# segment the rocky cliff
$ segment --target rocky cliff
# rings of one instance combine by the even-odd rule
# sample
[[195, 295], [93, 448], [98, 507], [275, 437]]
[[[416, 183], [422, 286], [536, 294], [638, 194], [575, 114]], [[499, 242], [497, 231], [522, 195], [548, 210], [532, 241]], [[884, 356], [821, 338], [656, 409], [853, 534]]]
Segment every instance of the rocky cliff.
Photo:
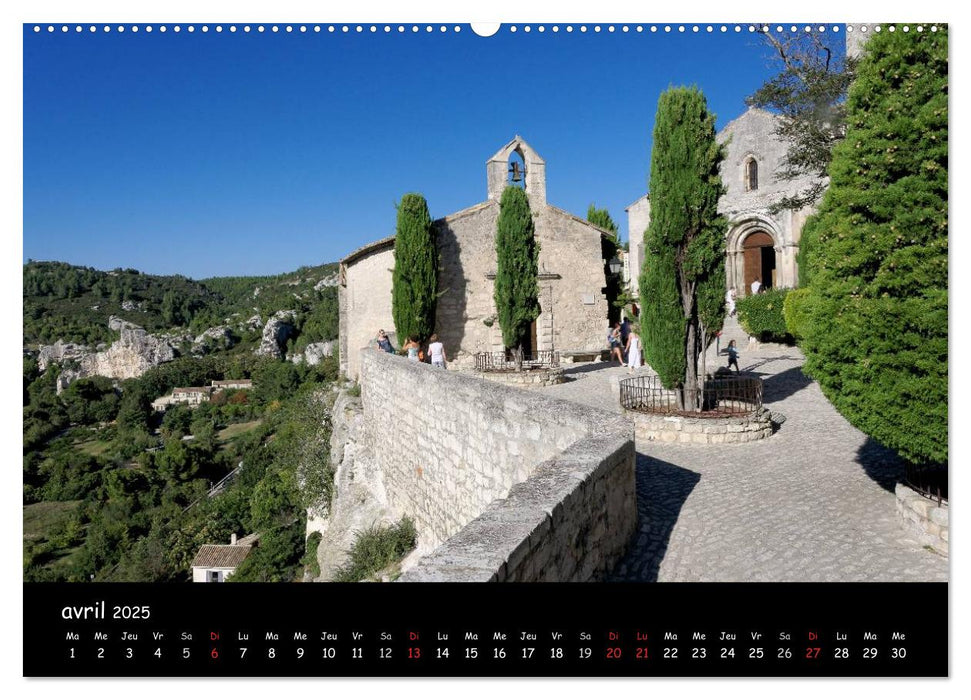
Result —
[[150, 368], [175, 359], [178, 345], [192, 337], [178, 334], [166, 335], [151, 335], [141, 327], [112, 315], [108, 321], [109, 328], [119, 333], [119, 339], [103, 350], [95, 352], [88, 347], [59, 341], [49, 346], [41, 346], [38, 355], [39, 368], [44, 372], [51, 363], [68, 364], [58, 379], [58, 393], [75, 380], [90, 376], [102, 376], [117, 379], [126, 379], [140, 376]]
[[290, 357], [290, 361], [297, 364], [306, 363], [309, 365], [318, 365], [323, 358], [332, 356], [335, 351], [337, 340], [332, 340], [328, 341], [308, 344], [302, 353], [298, 353]]
[[307, 510], [307, 533], [318, 532], [323, 536], [317, 552], [320, 569], [317, 581], [330, 581], [338, 568], [345, 564], [358, 533], [374, 526], [392, 525], [396, 520], [389, 509], [381, 474], [375, 462], [365, 446], [363, 412], [360, 398], [341, 392], [333, 405], [330, 453], [331, 463], [335, 467], [333, 497], [329, 503], [319, 503]]
[[265, 324], [260, 345], [255, 352], [256, 355], [261, 356], [273, 357], [279, 359], [283, 358], [287, 341], [295, 331], [296, 312], [292, 310], [281, 310], [272, 315]]

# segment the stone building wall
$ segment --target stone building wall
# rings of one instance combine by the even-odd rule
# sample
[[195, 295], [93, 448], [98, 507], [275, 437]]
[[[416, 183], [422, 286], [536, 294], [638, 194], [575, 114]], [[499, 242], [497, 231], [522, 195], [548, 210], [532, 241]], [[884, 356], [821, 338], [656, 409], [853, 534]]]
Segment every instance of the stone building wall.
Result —
[[[435, 222], [436, 239], [440, 253], [439, 296], [436, 312], [436, 331], [445, 347], [448, 358], [459, 366], [466, 364], [472, 352], [502, 350], [501, 330], [495, 319], [495, 306], [493, 298], [494, 282], [487, 276], [496, 272], [495, 236], [499, 207], [498, 202], [490, 200]], [[491, 327], [486, 324], [491, 318], [493, 322]]]
[[[720, 171], [722, 181], [727, 190], [719, 201], [719, 212], [725, 215], [729, 222], [726, 244], [726, 269], [728, 284], [735, 287], [740, 297], [749, 293], [744, 277], [743, 247], [746, 238], [759, 230], [772, 235], [776, 257], [776, 287], [795, 287], [798, 283], [796, 256], [803, 226], [812, 209], [769, 214], [769, 206], [784, 196], [803, 190], [813, 182], [811, 178], [783, 181], [776, 180], [775, 174], [781, 167], [787, 148], [787, 143], [775, 135], [775, 117], [765, 110], [750, 108], [742, 115], [725, 126], [718, 134], [719, 143], [727, 143], [727, 152]], [[758, 188], [749, 190], [746, 183], [746, 165], [753, 157], [758, 165]]]
[[[346, 376], [353, 379], [359, 374], [359, 350], [373, 344], [378, 330], [383, 329], [393, 335], [394, 326], [391, 310], [392, 272], [394, 265], [393, 240], [367, 247], [373, 249], [360, 254], [352, 254], [341, 263], [345, 283], [338, 287], [340, 317], [340, 367]], [[397, 350], [397, 339], [393, 338]]]
[[[447, 576], [442, 566], [460, 578], [463, 567], [479, 568], [505, 562], [517, 551], [528, 561], [520, 544], [534, 532], [527, 549], [560, 561], [560, 570], [571, 579], [594, 575], [620, 556], [636, 522], [633, 431], [629, 422], [584, 406], [442, 370], [375, 351], [361, 351], [361, 384], [367, 446], [380, 468], [389, 504], [398, 514], [413, 517], [419, 536], [419, 551], [430, 552], [459, 535], [479, 517], [488, 519], [499, 540], [463, 535], [442, 552], [465, 552], [463, 563], [450, 568], [447, 559], [434, 559], [423, 580]], [[576, 541], [576, 550], [554, 552]], [[531, 522], [535, 525], [523, 534], [521, 529]], [[525, 568], [514, 576], [527, 577]]]
[[[719, 199], [718, 211], [727, 218], [729, 225], [726, 234], [726, 286], [735, 288], [739, 297], [747, 296], [750, 289], [745, 276], [744, 249], [746, 239], [753, 234], [763, 232], [771, 236], [775, 253], [776, 287], [794, 287], [798, 285], [798, 272], [796, 256], [803, 226], [813, 209], [809, 207], [796, 211], [768, 212], [771, 205], [787, 195], [794, 195], [810, 186], [814, 179], [805, 177], [790, 181], [778, 181], [775, 175], [782, 165], [787, 149], [787, 143], [774, 134], [777, 122], [772, 114], [762, 109], [752, 108], [725, 126], [717, 135], [718, 142], [726, 144], [726, 157], [719, 172], [727, 192]], [[631, 245], [632, 289], [637, 290], [636, 278], [644, 259], [634, 261], [639, 246], [643, 241], [643, 233], [650, 221], [650, 202], [646, 195], [627, 208], [629, 233]], [[754, 159], [758, 167], [757, 188], [749, 188], [747, 163]]]
[[[608, 308], [604, 290], [606, 284], [602, 246], [603, 231], [583, 220], [545, 202], [545, 163], [525, 143], [515, 139], [488, 162], [489, 200], [433, 222], [440, 255], [439, 295], [435, 330], [444, 344], [449, 361], [458, 368], [471, 367], [474, 353], [504, 349], [494, 301], [494, 278], [497, 267], [495, 241], [501, 191], [508, 163], [503, 156], [520, 148], [525, 153], [527, 190], [539, 246], [539, 296], [541, 312], [537, 321], [535, 350], [557, 350], [567, 352], [597, 352], [605, 348]], [[394, 266], [392, 237], [361, 248], [341, 261], [342, 284], [339, 294], [341, 317], [341, 367], [347, 376], [354, 379], [359, 371], [357, 351], [373, 338], [378, 328], [393, 331], [391, 311], [391, 271]]]
[[644, 195], [626, 209], [628, 216], [628, 232], [630, 263], [630, 289], [635, 298], [639, 296], [639, 277], [644, 263], [644, 246], [645, 234], [650, 222], [650, 202], [649, 195]]

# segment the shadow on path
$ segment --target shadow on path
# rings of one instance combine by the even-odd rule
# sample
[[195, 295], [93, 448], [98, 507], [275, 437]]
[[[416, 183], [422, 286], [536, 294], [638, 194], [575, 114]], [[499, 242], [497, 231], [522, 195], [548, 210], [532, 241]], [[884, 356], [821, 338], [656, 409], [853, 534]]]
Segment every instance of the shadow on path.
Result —
[[897, 482], [903, 479], [905, 472], [905, 465], [902, 459], [892, 450], [882, 445], [868, 436], [866, 440], [857, 451], [856, 462], [861, 465], [867, 475], [884, 489], [893, 493]]
[[766, 376], [763, 381], [763, 401], [768, 403], [781, 401], [810, 385], [813, 381], [803, 373], [801, 367], [794, 367], [780, 373]]
[[607, 580], [612, 581], [634, 581], [657, 582], [660, 565], [666, 555], [671, 534], [686, 500], [701, 478], [700, 474], [667, 462], [638, 453], [636, 468], [636, 488], [638, 496], [638, 525], [625, 554]]
[[563, 374], [568, 377], [574, 375], [584, 374], [598, 371], [612, 367], [621, 367], [613, 361], [597, 361], [599, 362], [588, 363], [580, 365], [570, 366], [564, 366]]

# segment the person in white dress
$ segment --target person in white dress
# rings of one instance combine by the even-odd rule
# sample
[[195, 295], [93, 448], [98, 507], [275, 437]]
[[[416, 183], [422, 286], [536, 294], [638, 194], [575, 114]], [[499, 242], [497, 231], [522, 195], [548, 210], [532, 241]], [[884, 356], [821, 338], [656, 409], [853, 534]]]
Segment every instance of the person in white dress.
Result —
[[757, 276], [753, 282], [752, 281], [751, 288], [751, 292], [753, 295], [758, 294], [760, 290], [762, 285], [760, 280]]
[[642, 366], [642, 361], [641, 340], [632, 326], [628, 336], [626, 347], [628, 370], [630, 374]]

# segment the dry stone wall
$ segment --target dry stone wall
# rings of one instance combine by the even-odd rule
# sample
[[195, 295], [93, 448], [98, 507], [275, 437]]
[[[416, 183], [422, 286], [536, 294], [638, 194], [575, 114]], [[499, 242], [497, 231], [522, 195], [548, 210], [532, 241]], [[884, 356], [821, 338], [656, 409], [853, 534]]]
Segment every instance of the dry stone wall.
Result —
[[631, 423], [588, 407], [500, 385], [374, 351], [360, 352], [362, 397], [368, 447], [380, 469], [389, 503], [398, 514], [413, 517], [419, 534], [419, 551], [429, 552], [403, 580], [588, 580], [604, 573], [620, 558], [636, 524], [633, 429]]
[[949, 507], [947, 502], [939, 503], [925, 497], [902, 483], [898, 483], [895, 489], [898, 517], [905, 528], [915, 535], [922, 546], [929, 547], [945, 557], [949, 555]]

